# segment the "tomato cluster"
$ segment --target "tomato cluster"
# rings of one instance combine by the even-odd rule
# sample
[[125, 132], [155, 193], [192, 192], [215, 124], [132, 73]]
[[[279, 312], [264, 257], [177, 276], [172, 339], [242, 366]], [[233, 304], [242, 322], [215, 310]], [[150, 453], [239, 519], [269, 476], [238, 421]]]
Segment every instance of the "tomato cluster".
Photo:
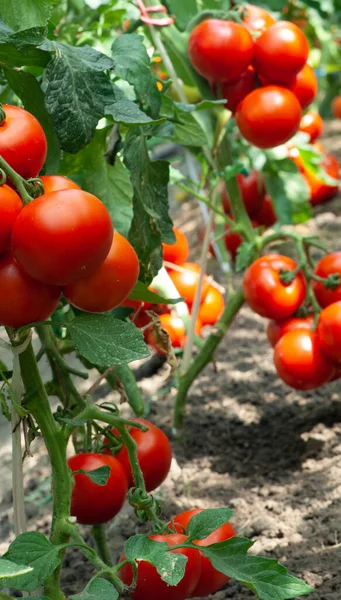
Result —
[[323, 309], [317, 320], [311, 312], [303, 316], [295, 316], [296, 311], [301, 308], [307, 297], [307, 284], [306, 279], [293, 260], [285, 256], [271, 254], [258, 259], [246, 270], [243, 281], [243, 290], [246, 301], [253, 311], [270, 320], [267, 327], [267, 334], [269, 341], [274, 348], [274, 363], [279, 376], [290, 386], [299, 390], [312, 390], [340, 377], [341, 354], [339, 341], [341, 333], [341, 284], [331, 285], [327, 277], [338, 275], [341, 279], [341, 252], [325, 255], [316, 266], [314, 274], [318, 279], [311, 282], [315, 298]]
[[254, 146], [265, 149], [275, 147], [288, 141], [300, 128], [302, 113], [313, 101], [317, 93], [317, 80], [313, 70], [307, 63], [309, 46], [306, 36], [294, 23], [286, 21], [276, 21], [265, 9], [247, 4], [241, 15], [243, 22], [239, 23], [227, 20], [207, 19], [194, 27], [189, 36], [188, 47], [189, 58], [195, 70], [208, 80], [215, 94], [226, 99], [226, 106], [235, 116], [241, 135]]

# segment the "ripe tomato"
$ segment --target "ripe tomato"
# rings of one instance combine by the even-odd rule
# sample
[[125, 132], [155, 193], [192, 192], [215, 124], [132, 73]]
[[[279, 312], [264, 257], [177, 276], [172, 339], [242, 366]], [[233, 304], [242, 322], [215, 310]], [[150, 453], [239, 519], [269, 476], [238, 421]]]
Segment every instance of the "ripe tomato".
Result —
[[324, 123], [322, 118], [317, 112], [313, 110], [309, 110], [302, 118], [300, 122], [299, 129], [302, 132], [307, 133], [310, 137], [310, 141], [313, 142], [320, 136], [322, 135], [324, 128]]
[[252, 32], [257, 32], [262, 33], [271, 26], [275, 24], [275, 19], [271, 16], [269, 12], [262, 8], [251, 4], [246, 4], [244, 16], [243, 21], [247, 28]]
[[[257, 215], [261, 208], [264, 198], [265, 193], [264, 180], [263, 176], [258, 171], [254, 170], [247, 175], [241, 173], [237, 174], [237, 179], [243, 202], [247, 212], [250, 217]], [[223, 190], [222, 197], [224, 211], [228, 214], [230, 211], [230, 204], [228, 194], [224, 186]]]
[[306, 109], [314, 100], [317, 94], [318, 88], [318, 84], [316, 76], [313, 70], [307, 63], [298, 73], [294, 79], [290, 87], [291, 90], [297, 98], [300, 103], [302, 110]]
[[190, 33], [188, 47], [188, 52], [190, 60], [194, 69], [207, 79], [214, 82], [228, 82], [237, 79], [252, 61], [254, 49], [254, 45], [253, 40], [248, 30], [243, 26], [234, 22], [214, 19], [208, 19], [197, 25]]
[[243, 242], [243, 238], [238, 232], [230, 231], [229, 224], [226, 224], [224, 228], [226, 232], [224, 239], [225, 246], [228, 252], [230, 253], [232, 260], [236, 259], [238, 249]]
[[0, 126], [0, 154], [4, 160], [6, 160], [11, 167], [25, 179], [37, 176], [44, 164], [47, 152], [47, 140], [43, 128], [35, 117], [24, 109], [6, 104], [2, 106], [6, 116], [5, 120]]
[[[144, 432], [137, 428], [129, 428], [130, 433], [137, 445], [137, 453], [138, 461], [144, 477], [147, 491], [152, 491], [158, 487], [166, 478], [170, 469], [172, 457], [172, 451], [170, 443], [163, 431], [149, 421], [141, 418], [134, 418], [133, 421], [145, 425], [149, 428], [148, 431]], [[122, 466], [127, 476], [129, 487], [134, 487], [134, 482], [127, 450], [124, 445], [115, 456]], [[106, 438], [104, 442], [104, 447], [111, 443]], [[113, 433], [117, 436], [117, 431], [113, 429]], [[111, 452], [107, 448], [106, 452]]]
[[95, 470], [107, 465], [110, 469], [110, 474], [106, 484], [103, 487], [95, 483], [86, 475], [81, 473], [74, 475], [74, 486], [72, 491], [71, 504], [71, 515], [76, 517], [79, 523], [92, 525], [105, 523], [113, 518], [121, 509], [124, 503], [128, 489], [127, 477], [123, 468], [117, 459], [110, 455], [99, 454], [95, 453], [84, 453], [71, 457], [68, 461], [69, 468], [73, 473], [79, 470], [90, 471]]
[[263, 201], [261, 208], [257, 215], [257, 220], [259, 225], [263, 225], [266, 227], [270, 227], [277, 222], [277, 217], [272, 200], [268, 194], [266, 194]]
[[[317, 264], [314, 271], [315, 275], [326, 279], [329, 275], [337, 273], [341, 276], [341, 251], [340, 251], [325, 255]], [[323, 283], [312, 280], [312, 286], [317, 300], [322, 308], [339, 301], [341, 301], [341, 283], [334, 290], [330, 288], [326, 288]]]
[[201, 322], [202, 326], [209, 325], [214, 325], [219, 319], [224, 309], [224, 298], [220, 291], [211, 285], [208, 290], [206, 297], [204, 301], [201, 305], [199, 311], [198, 316]]
[[0, 188], [0, 254], [5, 252], [10, 248], [11, 235], [14, 222], [19, 213], [23, 207], [21, 199], [19, 195], [7, 185], [2, 185]]
[[289, 90], [285, 88], [273, 85], [269, 85], [255, 90], [246, 96], [239, 105], [236, 112], [236, 121], [239, 129], [244, 138], [255, 146], [263, 149], [272, 148], [288, 141], [297, 131], [299, 127], [301, 118], [301, 107], [295, 95]]
[[341, 300], [328, 306], [320, 313], [318, 323], [317, 331], [321, 349], [330, 360], [340, 363], [341, 361], [341, 346], [340, 342], [341, 336]]
[[59, 302], [61, 291], [59, 288], [41, 283], [33, 279], [23, 271], [10, 253], [0, 256], [0, 325], [16, 328], [38, 321], [44, 321], [49, 318], [56, 308]]
[[[230, 82], [223, 82], [221, 85], [221, 97], [227, 100], [225, 107], [234, 114], [239, 104], [249, 93], [255, 89], [256, 85], [256, 75], [252, 66], [248, 66], [248, 68], [240, 75], [238, 79]], [[218, 86], [213, 86], [215, 91]]]
[[70, 189], [58, 191], [45, 194], [27, 204], [22, 210], [18, 216], [13, 227], [12, 238], [12, 247], [14, 255], [24, 270], [36, 280], [55, 285], [68, 285], [93, 272], [107, 256], [110, 249], [113, 237], [113, 229], [109, 213], [103, 203], [93, 195], [81, 190]]
[[184, 263], [187, 259], [189, 255], [189, 247], [187, 239], [184, 233], [178, 229], [174, 227], [173, 229], [176, 239], [175, 244], [162, 244], [163, 248], [163, 260], [176, 264], [180, 265]]
[[[162, 328], [166, 331], [170, 339], [171, 344], [175, 348], [179, 348], [183, 347], [185, 339], [186, 333], [186, 329], [183, 320], [179, 317], [175, 315], [168, 313], [160, 315], [160, 320]], [[155, 338], [152, 334], [149, 339], [149, 343], [155, 347], [158, 350]]]
[[285, 383], [295, 389], [302, 390], [312, 390], [328, 382], [332, 377], [334, 373], [334, 366], [323, 353], [320, 344], [318, 335], [315, 331], [299, 330], [287, 332], [277, 343], [274, 352], [274, 362], [278, 374]]
[[[183, 264], [183, 270], [179, 271], [175, 270], [170, 270], [169, 275], [178, 291], [181, 297], [184, 297], [189, 306], [192, 306], [199, 280], [200, 272], [200, 267], [194, 263], [187, 262]], [[207, 278], [204, 278], [201, 295], [201, 303], [205, 299], [209, 285]]]
[[76, 189], [80, 190], [81, 188], [75, 182], [68, 178], [63, 176], [57, 175], [47, 175], [43, 176], [39, 176], [43, 184], [45, 194], [51, 192], [67, 189]]
[[270, 27], [259, 37], [255, 41], [254, 64], [257, 74], [268, 83], [290, 84], [292, 80], [304, 66], [308, 58], [309, 50], [309, 45], [306, 36], [297, 26], [290, 22], [284, 21], [279, 21]]
[[[190, 597], [198, 581], [200, 574], [201, 559], [198, 551], [193, 549], [182, 548], [173, 550], [171, 552], [185, 555], [187, 559], [184, 576], [182, 580], [175, 586], [170, 586], [162, 580], [155, 567], [150, 562], [143, 560], [137, 561], [137, 576], [136, 585], [131, 594], [132, 600], [184, 600]], [[186, 535], [176, 534], [170, 534], [166, 535], [153, 535], [149, 538], [158, 542], [165, 542], [170, 546], [180, 544], [187, 540]], [[133, 570], [131, 565], [128, 564], [119, 570], [119, 576], [126, 585], [131, 585], [133, 578]], [[125, 556], [123, 553], [120, 558], [120, 562], [125, 561]]]
[[115, 231], [110, 251], [106, 258], [92, 274], [63, 288], [63, 294], [68, 301], [79, 309], [89, 312], [98, 313], [109, 311], [120, 305], [129, 295], [133, 289], [137, 281], [139, 274], [139, 263], [138, 258], [134, 249], [129, 242], [121, 235]]
[[[209, 559], [200, 552], [201, 560], [201, 575], [197, 584], [190, 597], [202, 597], [214, 593], [227, 583], [230, 578], [218, 571], [213, 567]], [[197, 540], [193, 542], [199, 546], [206, 546], [226, 540], [237, 535], [231, 524], [227, 522], [202, 540]], [[186, 533], [190, 519], [197, 514], [203, 511], [203, 509], [191, 509], [175, 516], [172, 520], [169, 526], [173, 528], [179, 533]]]
[[[310, 203], [314, 206], [328, 201], [337, 195], [339, 189], [339, 185], [330, 185], [323, 180], [322, 178], [306, 169], [304, 169], [303, 173], [308, 186], [310, 190]], [[339, 163], [331, 154], [324, 154], [321, 164], [322, 169], [326, 172], [326, 174], [335, 179], [339, 179]]]
[[306, 292], [306, 283], [302, 272], [298, 273], [290, 284], [284, 284], [281, 279], [280, 274], [282, 270], [288, 271], [292, 271], [298, 266], [291, 258], [280, 255], [272, 254], [259, 258], [246, 270], [243, 281], [243, 290], [246, 301], [253, 311], [264, 317], [277, 320], [286, 318], [292, 315], [301, 305], [305, 298]]
[[308, 315], [305, 317], [291, 317], [283, 320], [277, 321], [273, 320], [269, 321], [267, 328], [267, 336], [270, 343], [274, 348], [281, 337], [289, 331], [293, 331], [299, 329], [313, 330], [312, 329], [314, 322], [314, 315]]
[[336, 96], [333, 101], [331, 109], [333, 114], [335, 118], [341, 118], [341, 96]]

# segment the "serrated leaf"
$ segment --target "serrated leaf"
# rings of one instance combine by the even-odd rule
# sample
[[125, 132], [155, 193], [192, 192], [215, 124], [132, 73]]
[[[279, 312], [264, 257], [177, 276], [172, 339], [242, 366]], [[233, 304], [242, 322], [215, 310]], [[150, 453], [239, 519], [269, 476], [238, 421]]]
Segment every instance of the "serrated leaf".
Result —
[[244, 241], [239, 247], [237, 251], [236, 261], [235, 266], [235, 270], [238, 272], [243, 270], [249, 266], [252, 261], [254, 257], [254, 244], [251, 242], [246, 242]]
[[133, 324], [116, 319], [110, 314], [96, 315], [86, 314], [75, 318], [72, 322], [66, 324], [73, 342], [79, 353], [85, 358], [95, 365], [106, 367], [116, 364], [127, 364], [135, 360], [148, 357], [150, 353], [143, 339], [143, 335]]
[[0, 0], [0, 16], [14, 31], [19, 31], [35, 27], [45, 26], [49, 19], [52, 10], [53, 2], [50, 0]]
[[234, 513], [233, 510], [226, 508], [221, 508], [213, 509], [215, 508], [205, 510], [195, 515], [190, 519], [187, 530], [188, 538], [192, 540], [201, 540], [207, 537], [221, 526], [230, 521]]
[[184, 575], [187, 559], [186, 555], [180, 554], [176, 554], [168, 551], [169, 545], [165, 542], [157, 542], [143, 535], [137, 535], [130, 538], [125, 544], [124, 551], [126, 559], [132, 562], [136, 560], [143, 560], [151, 563], [157, 570], [162, 580], [171, 586], [177, 585]]
[[147, 285], [140, 281], [137, 281], [136, 285], [130, 294], [129, 299], [141, 301], [149, 302], [153, 304], [176, 304], [184, 300], [181, 298], [176, 298], [174, 299], [166, 298], [160, 295], [150, 291]]
[[0, 559], [0, 580], [5, 579], [10, 579], [10, 578], [29, 573], [33, 570], [32, 567], [25, 565], [20, 565], [10, 561], [4, 559]]
[[110, 467], [106, 465], [90, 471], [86, 471], [82, 469], [78, 470], [73, 474], [80, 473], [86, 475], [91, 481], [97, 485], [101, 486], [105, 486], [106, 485], [110, 475]]
[[80, 593], [75, 595], [71, 595], [70, 598], [72, 600], [116, 600], [119, 598], [119, 593], [113, 585], [108, 581], [104, 579], [100, 578], [96, 578], [88, 584], [84, 590]]
[[141, 110], [136, 103], [126, 97], [123, 91], [116, 85], [112, 83], [112, 96], [110, 100], [106, 100], [105, 113], [107, 115], [111, 115], [116, 123], [128, 125], [142, 125], [162, 122], [162, 119], [154, 120]]

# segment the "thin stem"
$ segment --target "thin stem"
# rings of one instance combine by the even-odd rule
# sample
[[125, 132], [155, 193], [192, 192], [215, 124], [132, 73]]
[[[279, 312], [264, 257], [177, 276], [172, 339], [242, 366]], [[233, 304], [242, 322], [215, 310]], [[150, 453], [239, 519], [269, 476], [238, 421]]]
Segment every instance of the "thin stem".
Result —
[[225, 213], [219, 209], [212, 203], [202, 194], [198, 193], [188, 186], [180, 182], [179, 181], [176, 185], [181, 189], [202, 202], [209, 208], [214, 212], [226, 220], [231, 226], [231, 227], [237, 224], [231, 219]]
[[91, 530], [91, 532], [95, 541], [96, 547], [98, 554], [103, 562], [108, 565], [112, 567], [112, 561], [109, 548], [107, 542], [105, 528], [104, 523], [99, 525], [94, 525]]
[[0, 167], [11, 180], [14, 184], [21, 197], [23, 204], [27, 204], [33, 199], [28, 193], [25, 187], [24, 182], [25, 181], [0, 155]]

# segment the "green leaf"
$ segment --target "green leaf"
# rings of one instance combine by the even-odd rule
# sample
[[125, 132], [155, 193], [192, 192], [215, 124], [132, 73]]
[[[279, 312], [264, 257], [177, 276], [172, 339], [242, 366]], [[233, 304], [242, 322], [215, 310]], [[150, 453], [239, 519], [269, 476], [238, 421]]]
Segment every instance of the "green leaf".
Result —
[[114, 74], [130, 83], [134, 88], [136, 95], [140, 101], [150, 107], [151, 116], [155, 119], [158, 115], [161, 103], [161, 95], [157, 87], [155, 76], [150, 67], [150, 61], [142, 36], [135, 34], [126, 34], [117, 37], [112, 46], [112, 55], [114, 63]]
[[104, 116], [106, 104], [111, 102], [113, 98], [113, 91], [111, 83], [105, 71], [112, 67], [111, 59], [88, 46], [73, 47], [55, 42], [46, 41], [41, 47], [47, 49], [54, 52], [54, 56], [48, 64], [44, 74], [44, 79], [47, 86], [45, 103], [47, 109], [53, 120], [53, 125], [61, 144], [62, 149], [68, 152], [75, 153], [89, 143], [95, 131], [99, 119]]
[[238, 273], [243, 270], [249, 266], [252, 261], [254, 257], [254, 244], [250, 242], [243, 242], [239, 247], [237, 251], [235, 269]]
[[24, 565], [19, 565], [7, 560], [0, 559], [0, 580], [5, 579], [10, 579], [10, 578], [29, 573], [33, 570], [31, 567]]
[[207, 537], [217, 529], [226, 523], [230, 521], [234, 513], [233, 510], [226, 508], [219, 508], [215, 509], [208, 509], [191, 517], [188, 526], [187, 533], [189, 540], [201, 540]]
[[29, 46], [22, 50], [18, 50], [13, 43], [0, 43], [0, 62], [10, 65], [14, 67], [29, 66], [45, 67], [48, 63], [50, 59], [50, 54], [39, 49], [33, 48]]
[[112, 99], [106, 101], [105, 114], [112, 116], [115, 122], [127, 125], [140, 125], [157, 123], [162, 122], [163, 119], [153, 120], [139, 108], [137, 104], [125, 96], [123, 91], [116, 85], [112, 83]]
[[178, 28], [183, 31], [186, 27], [189, 20], [193, 18], [198, 12], [198, 8], [196, 0], [168, 0], [168, 5], [170, 9], [170, 13], [175, 16], [175, 23]]
[[162, 580], [171, 586], [177, 585], [182, 579], [184, 575], [187, 559], [186, 555], [168, 552], [168, 544], [165, 542], [157, 542], [143, 535], [137, 535], [130, 538], [125, 544], [124, 551], [126, 559], [133, 563], [136, 560], [143, 560], [151, 563], [157, 570]]
[[128, 236], [133, 216], [132, 200], [133, 196], [133, 190], [128, 171], [117, 155], [114, 165], [109, 164], [106, 159], [108, 128], [96, 131], [94, 136], [89, 145], [75, 155], [64, 154], [61, 171], [64, 175], [75, 176], [82, 188], [100, 198], [107, 208], [111, 216], [115, 229], [124, 236]]
[[[44, 535], [38, 532], [28, 532], [18, 536], [11, 544], [5, 556], [5, 558], [18, 564], [23, 564], [34, 568], [30, 573], [16, 577], [10, 579], [10, 587], [21, 590], [32, 591], [38, 588], [55, 570], [60, 565], [61, 561], [59, 555], [60, 547], [50, 543]], [[1, 583], [6, 586], [6, 579]]]
[[201, 101], [196, 104], [186, 104], [178, 102], [174, 102], [175, 106], [180, 110], [184, 112], [196, 112], [204, 110], [208, 110], [220, 105], [220, 106], [225, 104], [226, 100], [222, 99], [222, 100], [206, 100]]
[[140, 281], [137, 281], [136, 285], [130, 294], [129, 299], [140, 301], [144, 301], [149, 302], [153, 304], [176, 304], [183, 301], [182, 297], [173, 299], [166, 298], [149, 290], [147, 285]]
[[73, 342], [79, 353], [93, 364], [106, 367], [116, 364], [127, 364], [135, 360], [147, 357], [151, 354], [143, 339], [143, 335], [133, 324], [116, 319], [109, 314], [95, 315], [85, 314], [75, 318], [72, 322], [66, 324]]
[[96, 578], [88, 584], [84, 590], [80, 593], [75, 595], [71, 595], [70, 598], [72, 600], [116, 600], [119, 598], [119, 593], [113, 585], [108, 581], [104, 579], [100, 578]]
[[290, 224], [293, 222], [301, 222], [309, 219], [312, 213], [311, 207], [308, 202], [310, 196], [310, 192], [305, 180], [292, 160], [287, 158], [279, 160], [270, 160], [269, 158], [264, 167], [263, 172], [265, 176], [265, 183], [267, 191], [273, 201], [275, 209], [278, 219], [281, 224]]
[[60, 159], [60, 148], [57, 136], [52, 127], [51, 119], [45, 107], [44, 101], [45, 97], [43, 92], [36, 78], [29, 73], [22, 70], [10, 69], [5, 67], [4, 70], [7, 81], [12, 89], [22, 102], [25, 109], [34, 115], [38, 120], [44, 129], [48, 144], [48, 152], [45, 167], [45, 173], [54, 173], [58, 172]]
[[103, 466], [96, 469], [90, 471], [86, 471], [82, 469], [79, 470], [73, 473], [74, 474], [80, 473], [86, 475], [91, 481], [97, 485], [101, 486], [105, 486], [106, 485], [110, 475], [110, 467], [108, 466]]
[[196, 119], [195, 116], [186, 110], [185, 111], [179, 108], [179, 103], [175, 103], [168, 97], [164, 96], [161, 109], [161, 115], [171, 121], [172, 126], [167, 133], [166, 129], [163, 134], [165, 138], [181, 145], [188, 146], [200, 147], [207, 144], [208, 142], [206, 134], [204, 130]]
[[47, 24], [52, 10], [53, 2], [49, 0], [0, 0], [0, 16], [14, 31], [19, 31], [35, 27], [44, 26]]

